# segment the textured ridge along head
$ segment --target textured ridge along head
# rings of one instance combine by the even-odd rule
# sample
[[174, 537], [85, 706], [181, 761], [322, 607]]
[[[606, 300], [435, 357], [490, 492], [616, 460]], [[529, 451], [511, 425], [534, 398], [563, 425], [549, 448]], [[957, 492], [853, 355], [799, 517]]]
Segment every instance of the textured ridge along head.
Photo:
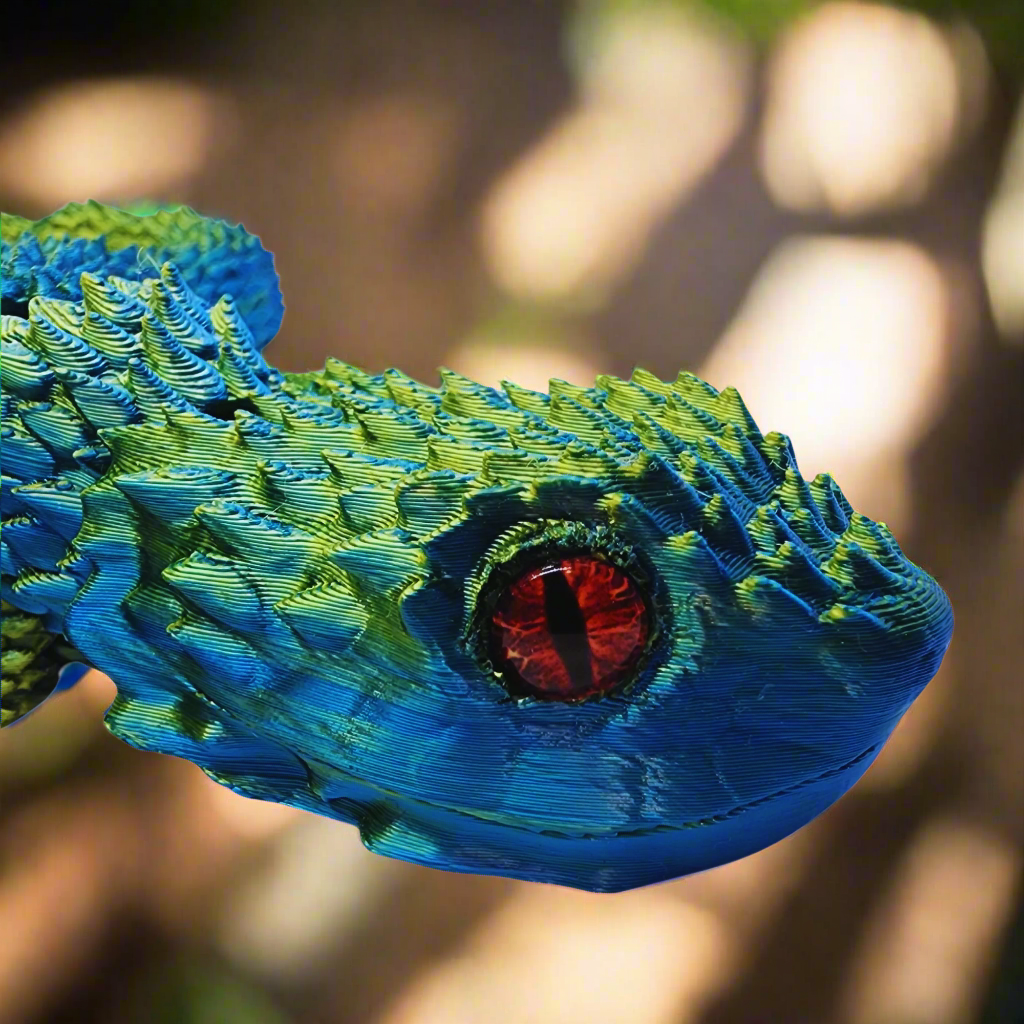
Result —
[[273, 259], [256, 238], [240, 226], [201, 216], [189, 207], [159, 208], [148, 214], [131, 213], [93, 202], [69, 203], [46, 218], [34, 222], [4, 213], [0, 222], [0, 244], [2, 248], [2, 285], [5, 310], [25, 305], [31, 297], [82, 300], [81, 274], [90, 272], [136, 284], [153, 277], [165, 260], [173, 259], [187, 284], [210, 306], [225, 294], [232, 294], [239, 312], [252, 332], [257, 348], [266, 344], [278, 331], [284, 310]]
[[905, 558], [888, 529], [854, 512], [831, 477], [803, 480], [787, 437], [761, 433], [734, 389], [716, 390], [689, 373], [667, 383], [640, 369], [629, 381], [600, 376], [591, 389], [552, 380], [547, 395], [507, 384], [492, 390], [444, 369], [437, 389], [390, 370], [375, 376], [333, 359], [318, 373], [284, 375], [268, 367], [235, 300], [205, 298], [171, 261], [138, 281], [90, 270], [60, 293], [36, 291], [24, 316], [4, 317], [4, 600], [66, 638], [119, 686], [107, 725], [131, 744], [189, 758], [219, 781], [247, 795], [284, 802], [357, 824], [365, 843], [376, 852], [451, 870], [499, 874], [608, 892], [664, 880], [752, 853], [804, 825], [855, 783], [941, 661], [953, 628], [949, 602], [935, 581]]

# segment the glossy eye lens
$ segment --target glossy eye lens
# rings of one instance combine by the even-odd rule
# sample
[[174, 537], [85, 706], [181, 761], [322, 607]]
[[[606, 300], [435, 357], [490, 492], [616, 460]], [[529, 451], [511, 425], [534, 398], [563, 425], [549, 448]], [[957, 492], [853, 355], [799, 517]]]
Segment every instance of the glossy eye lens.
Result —
[[634, 581], [620, 568], [592, 556], [582, 555], [552, 561], [527, 571], [508, 585], [497, 601], [491, 621], [491, 657], [511, 692], [549, 700], [572, 701], [607, 693], [628, 677], [643, 652], [650, 631], [646, 605]]

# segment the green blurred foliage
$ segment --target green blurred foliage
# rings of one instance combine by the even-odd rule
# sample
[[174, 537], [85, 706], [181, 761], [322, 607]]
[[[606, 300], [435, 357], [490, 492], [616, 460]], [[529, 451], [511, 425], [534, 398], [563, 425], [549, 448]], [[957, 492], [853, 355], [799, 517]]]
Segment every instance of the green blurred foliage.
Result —
[[130, 1019], [141, 1024], [291, 1024], [291, 1018], [282, 1011], [258, 988], [241, 980], [225, 969], [188, 959], [161, 965], [160, 970], [142, 981], [132, 1002]]
[[[917, 11], [941, 22], [963, 20], [973, 25], [982, 37], [996, 67], [1017, 77], [1024, 77], [1024, 0], [890, 0], [879, 5]], [[582, 6], [593, 10], [598, 16], [643, 7], [663, 6], [667, 3], [689, 8], [703, 8], [731, 22], [756, 43], [767, 44], [794, 20], [821, 5], [826, 0], [582, 0]]]

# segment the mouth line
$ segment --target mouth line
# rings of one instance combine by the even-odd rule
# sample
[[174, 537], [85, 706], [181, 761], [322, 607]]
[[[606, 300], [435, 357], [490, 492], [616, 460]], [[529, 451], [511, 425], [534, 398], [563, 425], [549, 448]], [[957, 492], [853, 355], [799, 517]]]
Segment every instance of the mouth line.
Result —
[[477, 812], [424, 802], [425, 805], [437, 810], [443, 810], [487, 824], [502, 824], [508, 828], [532, 834], [567, 839], [600, 839], [641, 837], [660, 833], [681, 831], [712, 826], [739, 816], [748, 811], [816, 783], [842, 774], [864, 760], [880, 748], [880, 743], [875, 743], [845, 763], [751, 801], [715, 815], [671, 825], [662, 824], [607, 832], [567, 831], [548, 828], [536, 828], [503, 822], [496, 817], [486, 816]]

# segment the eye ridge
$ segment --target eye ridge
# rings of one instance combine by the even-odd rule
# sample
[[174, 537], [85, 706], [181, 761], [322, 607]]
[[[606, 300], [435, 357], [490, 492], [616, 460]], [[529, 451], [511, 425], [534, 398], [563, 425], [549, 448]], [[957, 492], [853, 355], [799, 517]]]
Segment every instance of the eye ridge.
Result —
[[[625, 699], [640, 695], [670, 655], [675, 609], [664, 580], [646, 550], [625, 540], [610, 522], [603, 520], [543, 519], [517, 525], [496, 538], [467, 580], [472, 602], [467, 608], [458, 644], [461, 651], [479, 666], [481, 684], [493, 688], [492, 699], [528, 708], [576, 706], [601, 707], [614, 716], [626, 709]], [[616, 572], [618, 581], [606, 589], [607, 607], [631, 592], [639, 596], [647, 626], [646, 643], [614, 683], [589, 694], [545, 693], [529, 685], [508, 662], [495, 638], [493, 621], [501, 599], [518, 580], [576, 557]], [[604, 719], [588, 713], [577, 722], [584, 730]], [[593, 607], [584, 598], [583, 617]], [[541, 603], [536, 614], [543, 616], [546, 608]]]

